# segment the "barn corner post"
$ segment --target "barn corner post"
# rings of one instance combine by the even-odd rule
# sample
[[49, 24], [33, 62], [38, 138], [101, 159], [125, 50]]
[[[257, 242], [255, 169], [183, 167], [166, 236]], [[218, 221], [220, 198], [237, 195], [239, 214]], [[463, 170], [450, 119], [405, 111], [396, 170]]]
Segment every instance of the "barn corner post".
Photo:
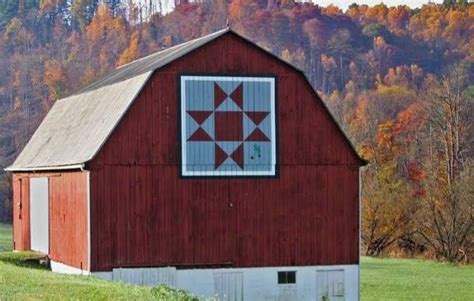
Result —
[[361, 271], [360, 273], [361, 267], [361, 243], [362, 235], [361, 237], [362, 227], [362, 208], [361, 204], [362, 200], [362, 181], [361, 183], [362, 175], [362, 168], [364, 167], [359, 167], [358, 170], [358, 207], [359, 211], [358, 216], [359, 214], [358, 235], [359, 233], [358, 242], [358, 264], [359, 262], [358, 269], [358, 300], [360, 300], [361, 286]]

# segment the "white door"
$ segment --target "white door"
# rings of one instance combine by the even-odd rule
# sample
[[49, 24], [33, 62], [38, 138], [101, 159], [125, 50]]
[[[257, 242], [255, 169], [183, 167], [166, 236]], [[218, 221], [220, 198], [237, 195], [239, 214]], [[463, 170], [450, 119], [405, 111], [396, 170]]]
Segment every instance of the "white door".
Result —
[[345, 300], [345, 292], [344, 279], [344, 270], [318, 270], [317, 273], [317, 301], [341, 301]]
[[48, 178], [44, 177], [39, 178], [30, 178], [30, 227], [31, 249], [45, 254], [49, 254], [49, 201]]
[[215, 295], [219, 301], [243, 301], [243, 272], [216, 272], [214, 275], [215, 291]]

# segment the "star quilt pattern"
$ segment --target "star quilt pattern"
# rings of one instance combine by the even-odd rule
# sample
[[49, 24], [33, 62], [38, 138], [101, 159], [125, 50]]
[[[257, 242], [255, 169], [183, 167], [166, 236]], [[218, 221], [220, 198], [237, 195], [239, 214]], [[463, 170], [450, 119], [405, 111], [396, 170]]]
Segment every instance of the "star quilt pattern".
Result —
[[275, 175], [276, 156], [275, 109], [275, 79], [270, 77], [247, 77], [181, 76], [181, 127], [182, 175], [187, 176], [266, 176]]

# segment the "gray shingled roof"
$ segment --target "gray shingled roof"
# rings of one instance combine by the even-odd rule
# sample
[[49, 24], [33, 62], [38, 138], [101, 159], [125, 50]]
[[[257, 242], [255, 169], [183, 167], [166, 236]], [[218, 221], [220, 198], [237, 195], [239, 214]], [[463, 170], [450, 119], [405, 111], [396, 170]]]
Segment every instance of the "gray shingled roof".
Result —
[[5, 170], [11, 171], [50, 169], [79, 168], [84, 163], [92, 159], [104, 143], [118, 122], [128, 109], [152, 72], [147, 72], [143, 74], [118, 83], [102, 87], [92, 91], [68, 97], [57, 101], [53, 106], [14, 163]]
[[50, 170], [80, 168], [87, 162], [94, 158], [135, 99], [153, 71], [162, 67], [230, 31], [229, 29], [224, 29], [200, 38], [186, 42], [142, 58], [118, 68], [71, 96], [63, 99], [57, 100], [27, 144], [11, 166], [5, 169], [9, 171]]

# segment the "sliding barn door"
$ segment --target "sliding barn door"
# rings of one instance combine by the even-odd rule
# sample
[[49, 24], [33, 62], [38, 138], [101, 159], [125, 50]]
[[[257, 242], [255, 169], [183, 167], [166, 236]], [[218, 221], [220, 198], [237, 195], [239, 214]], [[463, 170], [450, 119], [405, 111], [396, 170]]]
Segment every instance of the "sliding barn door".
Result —
[[39, 178], [30, 178], [30, 220], [31, 250], [47, 254], [49, 253], [49, 201], [48, 178], [44, 177]]
[[345, 299], [344, 271], [345, 270], [317, 270], [317, 301], [344, 301]]
[[215, 295], [218, 300], [225, 301], [243, 301], [244, 292], [243, 285], [243, 272], [216, 272], [214, 275], [215, 291]]

